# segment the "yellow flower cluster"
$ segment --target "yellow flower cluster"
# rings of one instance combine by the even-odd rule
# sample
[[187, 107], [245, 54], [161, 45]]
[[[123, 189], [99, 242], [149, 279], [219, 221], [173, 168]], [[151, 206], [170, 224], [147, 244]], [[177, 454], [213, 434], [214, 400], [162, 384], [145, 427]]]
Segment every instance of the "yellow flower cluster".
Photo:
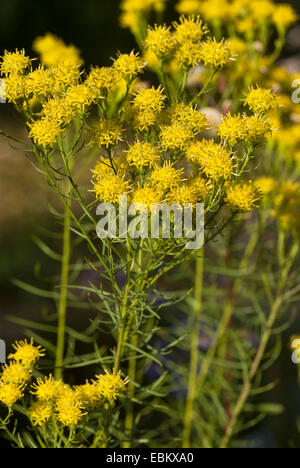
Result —
[[139, 29], [140, 24], [149, 13], [153, 10], [160, 13], [164, 10], [165, 4], [167, 0], [146, 0], [142, 1], [138, 0], [122, 0], [121, 7], [122, 12], [120, 20], [122, 26], [131, 28], [134, 32]]
[[42, 63], [46, 66], [51, 67], [55, 67], [60, 64], [70, 65], [69, 64], [78, 66], [83, 64], [80, 54], [79, 50], [73, 45], [67, 46], [61, 39], [56, 36], [49, 33], [42, 37], [38, 37], [34, 42], [33, 47], [34, 51], [40, 55], [40, 59]]
[[[39, 378], [29, 387], [30, 380], [35, 366], [40, 357], [44, 356], [44, 350], [39, 346], [35, 346], [32, 339], [29, 343], [25, 340], [14, 344], [15, 352], [9, 355], [10, 364], [4, 366], [0, 375], [0, 402], [11, 409], [17, 402], [24, 407], [24, 414], [28, 414], [33, 424], [41, 426], [47, 423], [51, 418], [56, 418], [63, 426], [75, 427], [88, 411], [94, 410], [106, 401], [114, 401], [121, 393], [125, 391], [127, 380], [123, 380], [120, 375], [104, 375], [96, 376], [96, 380], [72, 388], [61, 380], [55, 380], [51, 374], [44, 378]], [[25, 394], [26, 388], [30, 389], [30, 394], [34, 396], [35, 401], [28, 402], [31, 398]]]

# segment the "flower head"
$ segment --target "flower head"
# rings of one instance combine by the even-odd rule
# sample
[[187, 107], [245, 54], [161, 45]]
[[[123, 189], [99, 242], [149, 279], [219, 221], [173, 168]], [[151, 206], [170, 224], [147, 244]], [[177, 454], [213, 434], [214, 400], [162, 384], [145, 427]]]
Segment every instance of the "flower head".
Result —
[[62, 129], [58, 123], [52, 120], [44, 118], [36, 121], [32, 124], [30, 124], [30, 131], [29, 136], [33, 139], [35, 143], [45, 148], [50, 147], [50, 148], [56, 145], [57, 139], [60, 135], [62, 133]]
[[181, 180], [182, 180], [183, 170], [179, 170], [175, 168], [169, 163], [166, 162], [163, 167], [156, 167], [153, 171], [151, 175], [151, 183], [154, 188], [161, 192], [165, 192], [166, 191], [171, 190], [178, 186]]
[[232, 55], [230, 47], [230, 42], [222, 40], [221, 42], [218, 42], [214, 39], [209, 38], [207, 41], [200, 44], [200, 53], [201, 59], [205, 66], [221, 69], [232, 59]]
[[132, 80], [136, 76], [141, 73], [146, 65], [140, 57], [132, 51], [130, 54], [119, 54], [117, 58], [114, 61], [113, 68], [122, 74], [126, 80]]
[[261, 177], [255, 181], [255, 185], [257, 188], [259, 192], [265, 196], [267, 196], [274, 192], [278, 188], [278, 184], [276, 180], [270, 177]]
[[96, 194], [96, 197], [105, 202], [112, 203], [119, 203], [119, 197], [123, 195], [128, 194], [130, 190], [130, 186], [128, 182], [123, 178], [117, 175], [111, 175], [97, 180], [94, 186], [94, 190]]
[[130, 165], [135, 166], [141, 169], [145, 167], [152, 167], [160, 158], [160, 150], [156, 146], [151, 143], [143, 142], [138, 142], [129, 148], [127, 155], [127, 159]]
[[117, 86], [120, 81], [121, 77], [119, 73], [115, 69], [111, 67], [104, 67], [100, 68], [96, 67], [92, 68], [85, 82], [86, 85], [94, 90], [99, 98], [103, 92], [108, 92]]
[[199, 16], [188, 16], [190, 17], [181, 16], [179, 19], [179, 23], [174, 21], [173, 25], [175, 29], [175, 38], [177, 43], [181, 44], [185, 42], [185, 41], [198, 42], [202, 39], [207, 30], [206, 26], [205, 26]]
[[19, 385], [23, 384], [29, 381], [31, 377], [31, 370], [21, 364], [22, 363], [16, 362], [12, 362], [8, 365], [4, 365], [2, 373], [0, 377], [0, 382], [2, 382], [6, 384], [10, 383], [18, 386]]
[[5, 86], [6, 92], [6, 97], [9, 103], [10, 102], [15, 103], [20, 99], [25, 99], [26, 91], [26, 80], [24, 76], [22, 75], [10, 75], [4, 79]]
[[288, 29], [291, 25], [297, 21], [298, 17], [293, 8], [293, 7], [287, 4], [279, 4], [278, 6], [277, 4], [272, 18], [274, 23], [277, 27], [278, 29], [282, 29], [284, 30]]
[[46, 97], [53, 92], [54, 84], [54, 77], [52, 71], [47, 69], [42, 68], [38, 68], [29, 74], [26, 78], [26, 91], [28, 95], [32, 94], [36, 96]]
[[13, 345], [15, 352], [7, 357], [16, 361], [17, 362], [21, 363], [26, 366], [30, 367], [38, 361], [41, 356], [42, 358], [45, 354], [45, 350], [39, 346], [35, 346], [32, 337], [29, 343], [25, 338], [25, 340], [17, 342]]
[[80, 51], [73, 45], [67, 46], [63, 41], [63, 40], [54, 35], [50, 33], [45, 34], [47, 35], [36, 38], [33, 44], [33, 49], [40, 55], [41, 61], [45, 66], [56, 66], [59, 64], [80, 66], [84, 63], [80, 56]]
[[278, 103], [276, 98], [273, 94], [271, 90], [261, 88], [257, 87], [258, 88], [252, 88], [247, 95], [245, 100], [245, 104], [256, 114], [261, 115], [269, 112], [278, 108]]
[[103, 119], [98, 123], [93, 126], [92, 131], [92, 142], [100, 146], [104, 146], [108, 148], [113, 145], [117, 145], [118, 143], [122, 141], [123, 133], [122, 127], [114, 120], [109, 120]]
[[135, 97], [133, 101], [134, 108], [140, 112], [145, 111], [153, 111], [158, 113], [163, 109], [166, 98], [161, 87], [156, 88], [152, 87], [150, 88], [142, 89]]
[[78, 111], [83, 111], [93, 103], [96, 99], [95, 94], [92, 89], [84, 84], [81, 84], [70, 87], [67, 91], [65, 99], [67, 103], [74, 109]]
[[5, 405], [10, 408], [19, 400], [23, 397], [23, 395], [21, 387], [13, 383], [6, 383], [0, 382], [0, 402], [1, 402]]
[[227, 204], [233, 211], [246, 212], [250, 211], [257, 206], [257, 202], [259, 201], [260, 197], [256, 187], [253, 183], [248, 182], [244, 182], [234, 185], [230, 185], [227, 187], [225, 200]]
[[45, 401], [38, 401], [33, 404], [29, 409], [29, 415], [32, 421], [34, 426], [42, 426], [48, 422], [52, 415], [52, 409], [50, 405]]
[[54, 90], [56, 93], [60, 93], [66, 90], [68, 87], [77, 85], [80, 78], [80, 71], [79, 66], [73, 63], [66, 64], [59, 64], [54, 68], [52, 69], [55, 80], [55, 85]]
[[25, 70], [29, 68], [31, 62], [29, 57], [26, 56], [24, 49], [20, 51], [16, 50], [15, 52], [11, 52], [5, 51], [2, 59], [2, 63], [0, 64], [0, 68], [1, 74], [6, 76], [13, 75], [22, 74]]
[[44, 102], [42, 109], [42, 116], [46, 119], [56, 122], [58, 125], [63, 126], [68, 125], [72, 121], [75, 116], [74, 110], [70, 103], [64, 98], [57, 97]]
[[175, 122], [170, 125], [162, 127], [160, 136], [161, 144], [164, 149], [181, 150], [185, 150], [189, 145], [194, 138], [194, 134], [192, 130], [188, 128], [184, 125]]
[[76, 393], [84, 408], [88, 410], [92, 410], [96, 408], [99, 404], [102, 398], [102, 396], [99, 390], [97, 383], [93, 382], [94, 383], [89, 383], [88, 381], [83, 385], [77, 386], [75, 389], [75, 393]]
[[82, 404], [78, 395], [74, 390], [68, 389], [66, 392], [62, 393], [56, 401], [55, 410], [57, 418], [64, 426], [73, 427], [77, 425], [84, 415], [82, 408]]
[[206, 118], [202, 113], [195, 109], [190, 105], [186, 105], [182, 103], [177, 103], [171, 110], [171, 119], [172, 123], [176, 122], [181, 125], [184, 125], [195, 133], [199, 133], [206, 129], [208, 124]]
[[157, 204], [161, 203], [161, 194], [152, 188], [150, 187], [142, 187], [144, 188], [139, 188], [133, 192], [132, 199], [132, 203], [135, 204], [139, 204], [144, 205], [146, 209], [150, 211], [151, 209], [151, 205], [153, 204]]
[[241, 115], [232, 115], [229, 111], [224, 117], [222, 123], [218, 127], [218, 134], [222, 140], [227, 142], [232, 145], [236, 144], [243, 139], [244, 134], [245, 130], [245, 121]]
[[112, 375], [107, 374], [103, 375], [96, 376], [97, 380], [96, 384], [99, 392], [104, 398], [111, 399], [116, 399], [121, 393], [125, 391], [126, 385], [126, 381], [123, 380], [120, 375]]
[[254, 144], [260, 144], [270, 137], [272, 133], [272, 128], [268, 120], [259, 117], [259, 116], [254, 115], [249, 117], [244, 117], [245, 130], [244, 131], [244, 141]]
[[165, 56], [171, 52], [175, 45], [175, 41], [174, 36], [169, 27], [155, 25], [154, 28], [149, 27], [147, 36], [145, 40], [145, 45], [146, 49], [150, 50], [158, 56]]
[[187, 41], [182, 42], [176, 51], [175, 58], [177, 64], [181, 66], [187, 67], [189, 68], [194, 67], [200, 63], [203, 57], [201, 51], [200, 44], [189, 40], [185, 40]]
[[35, 390], [31, 392], [40, 400], [45, 401], [52, 401], [56, 398], [57, 398], [61, 391], [62, 385], [62, 381], [58, 381], [54, 380], [52, 375], [50, 373], [49, 377], [45, 378], [46, 379], [39, 378], [37, 379], [35, 384], [32, 385], [33, 390]]
[[221, 179], [219, 178], [229, 179], [233, 172], [233, 166], [232, 157], [229, 151], [222, 145], [218, 144], [211, 140], [203, 140], [198, 142], [190, 147], [187, 153], [187, 158], [196, 165], [200, 166], [203, 172], [211, 179]]

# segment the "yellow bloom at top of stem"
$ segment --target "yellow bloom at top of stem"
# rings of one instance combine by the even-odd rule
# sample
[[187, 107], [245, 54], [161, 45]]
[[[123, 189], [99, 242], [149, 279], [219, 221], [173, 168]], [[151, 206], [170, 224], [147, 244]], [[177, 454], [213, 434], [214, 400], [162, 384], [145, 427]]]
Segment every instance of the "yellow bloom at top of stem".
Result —
[[29, 137], [33, 139], [35, 143], [45, 148], [49, 147], [50, 148], [54, 147], [57, 143], [57, 139], [60, 135], [62, 133], [62, 129], [60, 125], [55, 121], [43, 118], [29, 125], [30, 129]]
[[260, 196], [256, 187], [254, 183], [248, 182], [245, 182], [234, 185], [228, 185], [226, 191], [226, 195], [225, 200], [227, 204], [233, 211], [242, 212], [248, 212], [257, 206]]
[[5, 86], [5, 90], [6, 98], [8, 102], [17, 103], [18, 100], [25, 100], [26, 92], [26, 78], [22, 75], [10, 75], [4, 79]]
[[31, 367], [33, 365], [39, 360], [39, 358], [45, 356], [45, 350], [40, 346], [35, 346], [32, 337], [29, 343], [25, 338], [25, 340], [17, 342], [13, 345], [15, 352], [9, 355], [8, 358], [14, 360], [23, 364], [23, 365]]
[[105, 176], [97, 180], [94, 186], [94, 192], [96, 193], [96, 197], [101, 201], [111, 203], [119, 203], [119, 197], [129, 193], [131, 189], [130, 184], [123, 178], [118, 175], [110, 175], [106, 177]]
[[68, 125], [72, 121], [75, 116], [75, 112], [71, 104], [64, 98], [57, 97], [45, 102], [42, 107], [42, 116], [46, 119], [56, 122], [58, 125], [63, 126]]
[[9, 383], [17, 385], [23, 384], [29, 381], [31, 377], [31, 370], [27, 367], [23, 366], [21, 363], [17, 362], [12, 362], [8, 365], [3, 366], [2, 374], [0, 376], [0, 382], [7, 384]]
[[75, 387], [75, 392], [82, 404], [83, 408], [87, 410], [91, 410], [96, 409], [100, 402], [102, 398], [102, 396], [99, 390], [98, 386], [96, 382], [90, 383], [88, 381], [83, 385], [82, 385]]
[[157, 88], [152, 87], [150, 88], [142, 89], [135, 97], [133, 101], [134, 108], [141, 112], [142, 111], [151, 111], [160, 112], [164, 107], [164, 101], [166, 100], [166, 96], [163, 94], [163, 90], [161, 86]]
[[142, 187], [144, 188], [139, 188], [134, 191], [132, 197], [132, 203], [144, 205], [146, 209], [150, 211], [151, 209], [151, 205], [154, 204], [160, 204], [162, 200], [162, 197], [160, 193], [156, 190], [150, 187]]
[[115, 400], [121, 393], [125, 391], [127, 381], [122, 379], [120, 375], [114, 375], [107, 374], [103, 375], [99, 375], [95, 377], [97, 378], [96, 384], [99, 392], [102, 397]]
[[135, 166], [140, 169], [147, 167], [152, 167], [160, 159], [161, 155], [160, 151], [154, 144], [145, 142], [137, 142], [129, 148], [127, 155], [127, 160], [131, 166]]
[[199, 42], [207, 32], [207, 27], [203, 23], [199, 16], [193, 16], [195, 15], [187, 17], [183, 16], [179, 17], [179, 22], [174, 22], [173, 24], [175, 31], [175, 39], [178, 44], [182, 44], [186, 41]]
[[149, 109], [141, 111], [137, 110], [134, 115], [134, 125], [139, 131], [144, 132], [148, 132], [150, 128], [156, 124], [158, 119], [158, 112]]
[[146, 49], [150, 50], [158, 56], [164, 56], [170, 53], [174, 48], [176, 44], [175, 38], [173, 32], [171, 32], [170, 28], [165, 25], [161, 26], [155, 25], [154, 28], [149, 27], [147, 36], [145, 40], [145, 45]]
[[52, 415], [52, 409], [50, 405], [45, 401], [38, 401], [33, 404], [28, 410], [29, 414], [34, 426], [42, 426], [48, 422]]
[[43, 69], [45, 68], [41, 67], [32, 72], [26, 76], [26, 93], [28, 96], [32, 95], [36, 96], [45, 97], [53, 93], [53, 90], [55, 82], [54, 76], [52, 71], [48, 69]]
[[133, 50], [130, 54], [123, 54], [119, 53], [118, 58], [114, 59], [113, 68], [122, 74], [126, 80], [132, 80], [136, 76], [142, 72], [146, 65], [140, 57], [138, 53], [136, 55]]
[[274, 206], [273, 215], [278, 221], [282, 228], [286, 230], [291, 230], [299, 232], [300, 228], [300, 197], [299, 184], [288, 180], [279, 187], [279, 193], [274, 201]]
[[63, 40], [54, 35], [50, 33], [45, 34], [47, 35], [36, 38], [33, 44], [33, 48], [40, 56], [41, 61], [44, 65], [49, 67], [56, 66], [59, 64], [63, 64], [68, 65], [72, 64], [78, 66], [82, 65], [83, 61], [80, 56], [80, 51], [73, 45], [67, 46], [63, 41]]
[[20, 74], [24, 73], [25, 70], [29, 68], [31, 62], [29, 57], [25, 56], [25, 50], [18, 51], [17, 48], [15, 52], [11, 52], [5, 51], [0, 66], [0, 70], [1, 74], [6, 76]]
[[176, 203], [181, 205], [190, 204], [195, 205], [196, 203], [204, 201], [210, 190], [210, 186], [208, 182], [203, 179], [205, 178], [199, 176], [186, 183], [176, 187], [167, 194], [166, 201], [170, 204]]
[[44, 379], [38, 378], [32, 386], [33, 390], [31, 393], [36, 396], [39, 400], [46, 401], [51, 401], [56, 399], [60, 394], [62, 390], [63, 386], [63, 382], [60, 380], [56, 381], [51, 374]]
[[74, 110], [84, 112], [90, 105], [96, 101], [96, 98], [94, 90], [84, 84], [80, 84], [73, 86], [68, 89], [65, 97], [66, 101]]
[[90, 72], [85, 82], [85, 84], [95, 90], [98, 97], [101, 96], [102, 91], [110, 91], [117, 86], [120, 81], [122, 77], [120, 75], [116, 70], [111, 67], [104, 67], [100, 68], [96, 67], [93, 67]]
[[1, 402], [5, 405], [10, 408], [19, 400], [23, 397], [23, 395], [21, 387], [13, 383], [6, 383], [0, 382], [0, 402]]
[[57, 419], [65, 426], [72, 427], [76, 426], [83, 417], [84, 415], [82, 409], [83, 405], [76, 391], [69, 389], [64, 393], [62, 393], [56, 401], [55, 410]]
[[123, 140], [123, 130], [121, 126], [117, 121], [113, 120], [103, 119], [92, 127], [92, 143], [108, 148], [111, 146], [116, 145]]
[[269, 121], [256, 115], [254, 115], [249, 117], [245, 116], [244, 119], [245, 126], [244, 135], [244, 141], [248, 143], [256, 144], [260, 144], [266, 141], [272, 134], [272, 129], [271, 125]]
[[101, 157], [96, 164], [93, 170], [92, 171], [93, 175], [92, 177], [97, 180], [99, 180], [103, 178], [108, 178], [109, 176], [113, 176], [116, 174], [115, 173], [112, 167], [111, 167], [109, 159], [102, 157]]
[[201, 63], [202, 59], [201, 49], [200, 48], [200, 44], [189, 40], [187, 40], [180, 44], [180, 45], [177, 49], [175, 55], [175, 60], [178, 65], [183, 66], [188, 68], [192, 68]]
[[188, 148], [191, 142], [194, 138], [194, 134], [192, 130], [188, 128], [184, 125], [175, 122], [170, 125], [164, 126], [161, 129], [160, 140], [161, 138], [161, 144], [164, 149], [180, 150], [183, 151]]
[[251, 13], [258, 21], [263, 22], [267, 20], [272, 18], [272, 16], [276, 9], [276, 5], [273, 2], [269, 0], [251, 0], [251, 2], [249, 2], [249, 9]]
[[205, 42], [200, 43], [200, 53], [201, 59], [205, 65], [213, 68], [220, 69], [222, 68], [233, 59], [232, 54], [230, 47], [230, 42], [224, 40], [217, 42], [215, 38], [210, 38]]
[[208, 123], [206, 117], [200, 112], [192, 107], [192, 105], [186, 105], [182, 103], [178, 103], [173, 106], [170, 112], [171, 118], [172, 123], [176, 122], [181, 125], [184, 125], [195, 133], [199, 133], [208, 128]]
[[286, 30], [287, 29], [293, 24], [297, 21], [298, 17], [293, 8], [293, 7], [287, 4], [278, 4], [280, 5], [276, 5], [275, 11], [274, 11], [272, 19], [274, 23], [278, 29]]
[[55, 80], [55, 84], [54, 91], [58, 93], [66, 90], [70, 86], [78, 84], [80, 77], [80, 71], [79, 66], [75, 64], [70, 63], [68, 64], [58, 64], [53, 70], [52, 68]]
[[276, 97], [271, 90], [258, 87], [256, 88], [252, 88], [247, 94], [245, 99], [245, 103], [249, 108], [252, 111], [256, 114], [260, 115], [265, 114], [269, 112], [278, 108], [278, 103]]
[[239, 56], [246, 53], [248, 51], [249, 47], [249, 46], [246, 42], [241, 39], [237, 37], [234, 37], [229, 39], [229, 43], [231, 52], [234, 56]]
[[212, 140], [202, 140], [193, 145], [188, 149], [187, 154], [188, 160], [201, 167], [201, 169], [209, 178], [217, 180], [221, 178], [228, 179], [232, 176], [234, 168], [231, 155], [225, 146], [216, 143]]
[[231, 21], [236, 17], [237, 13], [235, 5], [227, 0], [205, 0], [200, 2], [199, 8], [197, 11], [201, 15], [209, 22], [215, 22], [215, 21], [227, 23]]
[[174, 189], [176, 187], [177, 187], [182, 179], [183, 174], [183, 170], [179, 170], [172, 166], [170, 162], [165, 162], [162, 167], [156, 167], [153, 171], [151, 175], [151, 183], [153, 187], [159, 191], [163, 192]]
[[227, 142], [232, 145], [234, 145], [243, 140], [245, 131], [245, 120], [240, 114], [236, 115], [232, 115], [229, 111], [224, 117], [222, 123], [218, 127], [217, 131], [222, 140]]

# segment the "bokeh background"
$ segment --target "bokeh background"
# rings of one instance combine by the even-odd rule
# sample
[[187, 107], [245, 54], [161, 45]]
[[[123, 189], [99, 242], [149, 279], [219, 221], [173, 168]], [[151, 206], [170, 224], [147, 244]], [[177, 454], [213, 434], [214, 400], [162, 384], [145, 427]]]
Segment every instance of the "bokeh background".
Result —
[[[25, 326], [19, 324], [20, 320], [40, 320], [41, 313], [45, 315], [53, 313], [52, 306], [46, 297], [42, 300], [19, 288], [15, 280], [21, 280], [46, 290], [48, 284], [42, 285], [39, 273], [41, 264], [45, 276], [50, 278], [55, 272], [55, 267], [36, 245], [36, 238], [44, 235], [50, 224], [49, 206], [52, 202], [49, 190], [21, 152], [15, 150], [4, 138], [0, 136], [0, 330], [0, 338], [5, 339], [9, 348], [13, 340], [23, 336]], [[34, 38], [47, 32], [51, 32], [61, 37], [67, 44], [73, 43], [81, 50], [86, 66], [95, 65], [107, 65], [111, 63], [110, 58], [116, 55], [117, 51], [127, 52], [136, 47], [135, 42], [129, 31], [119, 27], [118, 17], [120, 13], [118, 0], [55, 0], [39, 2], [35, 0], [2, 0], [0, 16], [0, 51], [24, 47], [29, 55], [34, 56], [31, 47]], [[270, 371], [271, 377], [279, 383], [276, 390], [270, 395], [270, 401], [280, 401], [286, 405], [286, 410], [280, 417], [268, 419], [252, 433], [256, 438], [260, 447], [300, 446], [300, 441], [297, 420], [300, 416], [300, 394], [297, 384], [297, 367], [291, 363], [289, 347], [285, 345], [281, 358]], [[15, 118], [12, 106], [5, 104], [0, 104], [0, 128], [8, 133], [22, 137], [22, 131]], [[287, 45], [284, 52], [284, 58], [297, 66], [300, 60], [296, 52], [300, 50], [300, 30], [297, 26], [290, 32]], [[79, 327], [86, 325], [84, 314], [73, 313], [71, 318], [72, 324]], [[175, 1], [170, 1], [166, 17], [168, 21], [176, 18], [174, 10]], [[57, 248], [58, 239], [51, 239], [53, 250]], [[292, 4], [300, 11], [300, 1], [296, 0]], [[299, 322], [291, 332], [300, 333]], [[288, 343], [291, 330], [283, 341]]]

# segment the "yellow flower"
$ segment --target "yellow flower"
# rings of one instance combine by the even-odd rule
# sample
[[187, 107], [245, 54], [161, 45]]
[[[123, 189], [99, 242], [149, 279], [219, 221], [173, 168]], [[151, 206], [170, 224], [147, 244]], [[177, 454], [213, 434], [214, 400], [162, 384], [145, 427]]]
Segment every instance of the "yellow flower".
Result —
[[150, 212], [151, 208], [151, 204], [160, 204], [161, 202], [161, 194], [155, 190], [150, 187], [146, 187], [142, 188], [138, 188], [133, 194], [132, 201], [132, 203], [145, 205], [145, 206]]
[[148, 32], [147, 36], [145, 40], [145, 48], [153, 52], [158, 56], [164, 56], [170, 53], [175, 46], [175, 41], [174, 36], [169, 27], [155, 25], [155, 28], [148, 28]]
[[130, 54], [119, 54], [117, 58], [114, 61], [113, 68], [122, 74], [126, 80], [132, 80], [136, 76], [142, 72], [146, 64], [143, 61], [139, 56], [139, 54], [135, 54], [133, 50]]
[[166, 96], [163, 93], [163, 89], [160, 87], [156, 88], [152, 87], [150, 88], [142, 89], [135, 97], [133, 101], [134, 108], [140, 112], [146, 111], [152, 111], [158, 113], [163, 109], [164, 105], [164, 101], [166, 100]]
[[224, 67], [230, 60], [233, 60], [229, 42], [224, 40], [218, 42], [214, 39], [209, 38], [207, 41], [200, 44], [200, 53], [201, 59], [206, 67], [207, 66], [220, 69]]
[[53, 121], [62, 126], [68, 125], [72, 121], [75, 116], [75, 113], [70, 103], [64, 98], [53, 98], [43, 104], [42, 111], [42, 116], [46, 119]]
[[45, 148], [49, 147], [49, 148], [53, 147], [57, 143], [57, 139], [60, 135], [62, 133], [62, 129], [58, 123], [44, 118], [37, 121], [30, 125], [30, 129], [29, 137], [33, 139], [35, 143]]
[[99, 392], [104, 398], [111, 399], [116, 399], [121, 393], [125, 391], [126, 385], [126, 381], [122, 380], [121, 375], [111, 375], [108, 374], [96, 376], [97, 380], [96, 384]]
[[250, 109], [252, 111], [256, 114], [261, 115], [269, 112], [278, 108], [278, 103], [276, 98], [273, 94], [271, 90], [261, 88], [257, 87], [258, 88], [252, 88], [246, 96], [245, 103]]
[[175, 168], [169, 163], [165, 162], [164, 167], [156, 167], [153, 171], [151, 175], [151, 183], [153, 187], [159, 191], [164, 192], [168, 190], [171, 190], [178, 186], [181, 180], [182, 180], [183, 170], [179, 170]]
[[78, 65], [70, 63], [71, 64], [59, 64], [54, 68], [52, 69], [54, 74], [55, 82], [55, 87], [54, 91], [58, 93], [66, 90], [70, 86], [77, 85], [80, 78], [80, 70]]
[[298, 17], [291, 5], [283, 4], [279, 4], [278, 6], [277, 4], [273, 15], [273, 22], [278, 27], [276, 28], [285, 30], [291, 26], [291, 25], [297, 21]]
[[210, 192], [212, 187], [211, 183], [203, 178], [202, 176], [197, 176], [189, 181], [188, 186], [197, 199], [197, 202], [202, 201], [205, 199]]
[[272, 129], [270, 124], [267, 120], [263, 119], [258, 116], [254, 115], [249, 117], [244, 117], [245, 125], [244, 141], [249, 143], [258, 144], [263, 143], [266, 139], [270, 137], [272, 133]]
[[43, 401], [38, 401], [31, 406], [28, 411], [34, 426], [42, 426], [48, 422], [51, 417], [52, 413], [52, 411], [51, 407], [47, 402]]
[[175, 57], [176, 63], [182, 66], [189, 67], [194, 67], [200, 63], [202, 59], [200, 44], [187, 40], [180, 45], [176, 52]]
[[116, 174], [110, 164], [109, 160], [104, 158], [105, 157], [101, 157], [92, 171], [94, 179], [99, 180], [103, 178], [108, 178], [109, 176], [113, 176]]
[[233, 172], [233, 164], [231, 155], [227, 149], [222, 145], [217, 144], [211, 140], [203, 140], [198, 142], [190, 147], [187, 153], [187, 158], [195, 164], [200, 166], [203, 172], [211, 179], [218, 179], [222, 178], [226, 179], [230, 178]]
[[20, 51], [16, 50], [15, 52], [11, 52], [5, 51], [2, 60], [0, 67], [1, 74], [7, 76], [12, 75], [21, 74], [29, 67], [31, 62], [29, 57], [26, 56], [24, 49]]
[[49, 376], [44, 379], [40, 378], [37, 379], [35, 384], [32, 385], [33, 390], [34, 389], [31, 393], [35, 395], [39, 400], [46, 401], [51, 401], [58, 397], [61, 391], [62, 386], [62, 382], [54, 380], [52, 375], [50, 374]]
[[119, 196], [127, 194], [130, 190], [130, 186], [128, 182], [121, 177], [117, 175], [110, 175], [112, 176], [103, 177], [100, 179], [98, 179], [94, 186], [94, 190], [96, 194], [96, 197], [105, 202], [112, 203], [119, 203]]
[[26, 78], [26, 91], [28, 95], [34, 94], [32, 95], [38, 96], [45, 97], [53, 92], [54, 84], [54, 78], [53, 74], [50, 70], [46, 70], [42, 68], [38, 68], [38, 69], [30, 73]]
[[9, 355], [8, 358], [16, 361], [21, 363], [26, 366], [31, 366], [37, 362], [39, 358], [45, 356], [45, 350], [39, 346], [35, 346], [32, 337], [29, 343], [26, 339], [22, 341], [16, 342], [13, 346], [15, 353]]
[[245, 121], [240, 114], [232, 116], [230, 112], [224, 116], [223, 121], [218, 127], [218, 134], [221, 138], [223, 140], [229, 143], [229, 144], [234, 145], [243, 140], [245, 129]]
[[150, 110], [145, 110], [143, 111], [137, 111], [134, 116], [134, 125], [138, 130], [142, 132], [147, 131], [153, 126], [156, 124], [158, 117], [158, 113], [154, 111]]
[[23, 367], [20, 363], [16, 362], [13, 362], [8, 365], [4, 366], [3, 369], [0, 379], [3, 383], [7, 384], [9, 383], [17, 385], [23, 384], [30, 380], [31, 376], [31, 371], [27, 367]]
[[129, 148], [127, 155], [127, 159], [130, 165], [135, 166], [141, 169], [145, 167], [151, 167], [159, 160], [161, 155], [159, 149], [154, 145], [150, 143], [144, 142], [138, 142]]
[[257, 206], [257, 203], [260, 198], [257, 189], [253, 183], [249, 182], [244, 182], [232, 186], [228, 186], [226, 192], [226, 196], [225, 200], [228, 205], [233, 211], [246, 212], [250, 211]]
[[248, 46], [247, 42], [243, 41], [243, 40], [236, 37], [232, 37], [234, 38], [230, 38], [229, 42], [231, 53], [234, 55], [240, 56], [244, 54], [248, 51], [249, 46]]
[[299, 232], [300, 228], [300, 198], [299, 185], [291, 181], [286, 181], [288, 182], [283, 183], [281, 187], [278, 195], [275, 199], [274, 204], [273, 216], [276, 218], [283, 229], [290, 229]]
[[180, 150], [184, 151], [189, 145], [194, 138], [194, 135], [192, 131], [184, 125], [181, 125], [176, 122], [169, 126], [163, 126], [161, 130], [160, 138], [162, 147], [165, 149]]
[[250, 11], [258, 21], [264, 22], [266, 19], [270, 19], [274, 13], [276, 9], [276, 7], [272, 1], [268, 0], [250, 0], [249, 5]]
[[207, 30], [206, 26], [203, 23], [199, 16], [191, 16], [187, 18], [184, 16], [179, 17], [179, 23], [175, 22], [173, 24], [175, 31], [175, 38], [177, 43], [181, 44], [185, 42], [185, 41], [198, 42], [202, 39]]
[[4, 79], [6, 91], [6, 97], [9, 103], [10, 102], [15, 103], [20, 99], [25, 99], [26, 91], [26, 80], [24, 76], [20, 75], [11, 75]]
[[66, 102], [76, 110], [82, 112], [93, 103], [96, 101], [96, 96], [92, 89], [87, 86], [83, 84], [78, 84], [80, 85], [73, 86], [69, 88], [66, 94]]
[[181, 125], [184, 125], [195, 133], [199, 133], [206, 129], [208, 125], [206, 118], [202, 113], [195, 109], [190, 105], [186, 105], [182, 103], [177, 103], [171, 110], [171, 119], [172, 123], [176, 122]]
[[179, 186], [174, 189], [167, 195], [166, 200], [169, 204], [175, 204], [173, 203], [179, 204], [183, 206], [186, 204], [190, 204], [194, 205], [198, 202], [203, 199], [203, 194], [198, 190], [202, 188], [196, 183], [192, 183], [190, 184], [184, 184]]
[[85, 414], [82, 411], [82, 404], [77, 393], [69, 389], [66, 393], [61, 395], [56, 402], [55, 410], [58, 421], [62, 423], [64, 426], [73, 427], [77, 425]]
[[96, 93], [99, 98], [104, 91], [108, 92], [117, 86], [121, 79], [120, 74], [116, 70], [111, 67], [104, 67], [100, 68], [96, 67], [97, 68], [92, 68], [86, 80], [85, 84], [96, 92]]
[[0, 381], [0, 402], [1, 402], [5, 405], [10, 408], [19, 400], [24, 396], [20, 387], [12, 383], [1, 383]]
[[109, 146], [116, 145], [122, 141], [123, 133], [122, 127], [116, 121], [112, 120], [107, 120], [103, 119], [98, 123], [93, 126], [92, 131], [92, 142], [100, 146], [105, 146], [107, 149]]
[[59, 64], [71, 65], [79, 66], [83, 64], [83, 61], [80, 56], [80, 52], [75, 46], [71, 45], [67, 46], [61, 39], [50, 33], [48, 33], [44, 36], [36, 38], [33, 44], [33, 49], [40, 55], [41, 61], [45, 65], [50, 67], [52, 66], [56, 66]]
[[270, 195], [272, 193], [278, 188], [278, 184], [276, 180], [270, 177], [261, 177], [255, 181], [255, 185], [260, 193], [266, 196]]
[[92, 410], [96, 408], [99, 404], [102, 398], [102, 396], [99, 390], [98, 386], [95, 382], [91, 383], [87, 382], [83, 385], [78, 386], [75, 388], [75, 392], [81, 402], [83, 407], [88, 410]]

